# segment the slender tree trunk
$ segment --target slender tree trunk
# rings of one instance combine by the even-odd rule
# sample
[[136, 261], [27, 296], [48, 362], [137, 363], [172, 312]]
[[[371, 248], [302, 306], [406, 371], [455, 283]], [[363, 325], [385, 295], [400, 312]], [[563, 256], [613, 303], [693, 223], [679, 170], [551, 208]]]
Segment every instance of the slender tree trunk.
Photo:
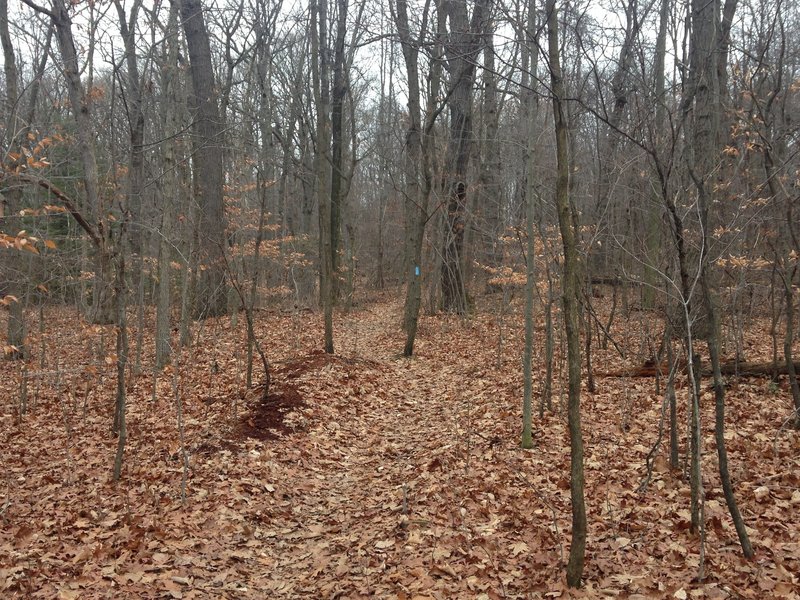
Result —
[[345, 71], [345, 46], [348, 0], [337, 0], [337, 25], [332, 70], [333, 76], [331, 96], [331, 167], [330, 204], [331, 266], [333, 275], [332, 282], [334, 299], [338, 299], [340, 293], [339, 276], [342, 248], [342, 221], [345, 183], [344, 178], [344, 103], [347, 92], [347, 79]]
[[483, 72], [482, 76], [484, 89], [483, 106], [482, 106], [485, 137], [482, 141], [482, 154], [476, 198], [477, 204], [477, 211], [483, 217], [481, 226], [483, 253], [481, 259], [488, 267], [496, 268], [503, 263], [503, 250], [500, 238], [503, 233], [502, 211], [502, 187], [499, 183], [501, 175], [501, 164], [502, 158], [498, 137], [500, 113], [498, 102], [498, 91], [495, 58], [496, 49], [494, 45], [494, 20], [486, 18], [485, 45], [483, 51]]
[[543, 382], [542, 393], [540, 400], [539, 412], [540, 418], [543, 418], [545, 406], [552, 412], [552, 393], [554, 346], [553, 318], [552, 318], [554, 298], [553, 282], [548, 259], [545, 267], [547, 278], [548, 288], [546, 305], [544, 306], [545, 318], [545, 377]]
[[679, 449], [677, 419], [677, 401], [675, 391], [674, 383], [676, 372], [676, 363], [671, 340], [667, 340], [668, 363], [669, 373], [665, 392], [667, 396], [669, 404], [670, 440], [670, 468], [676, 471], [679, 467]]
[[[536, 288], [535, 250], [536, 222], [535, 206], [537, 200], [534, 182], [536, 158], [536, 137], [538, 113], [538, 103], [535, 90], [531, 86], [530, 73], [536, 74], [538, 70], [538, 34], [534, 33], [536, 22], [534, 6], [532, 2], [528, 8], [527, 26], [524, 35], [520, 36], [526, 49], [522, 63], [522, 78], [523, 88], [531, 88], [525, 91], [523, 109], [527, 134], [525, 174], [526, 232], [527, 236], [526, 255], [525, 315], [525, 339], [523, 359], [523, 425], [521, 446], [525, 448], [533, 448], [532, 429], [532, 405], [533, 401], [532, 368], [534, 336], [534, 292]], [[543, 405], [540, 401], [540, 419], [543, 415]], [[495, 51], [489, 47], [488, 52]]]
[[317, 117], [316, 146], [314, 157], [314, 168], [319, 211], [320, 261], [320, 293], [324, 316], [324, 347], [326, 353], [334, 353], [333, 332], [333, 311], [334, 297], [333, 278], [335, 274], [333, 270], [332, 222], [330, 201], [331, 185], [331, 133], [330, 112], [331, 108], [329, 74], [327, 23], [328, 17], [327, 0], [314, 0], [311, 5], [311, 36], [312, 72]]
[[579, 281], [577, 245], [574, 216], [569, 197], [568, 129], [565, 102], [566, 96], [560, 62], [558, 26], [558, 17], [554, 0], [547, 0], [546, 7], [548, 30], [548, 50], [555, 130], [557, 163], [556, 203], [564, 256], [564, 261], [562, 277], [563, 310], [567, 341], [568, 381], [568, 421], [571, 454], [570, 483], [572, 509], [572, 538], [567, 569], [567, 582], [570, 587], [580, 587], [584, 566], [587, 525], [584, 496], [583, 447], [580, 407], [580, 393], [581, 381]]
[[135, 0], [130, 7], [130, 19], [126, 18], [125, 10], [121, 0], [114, 1], [118, 15], [120, 30], [124, 43], [127, 72], [126, 83], [126, 104], [128, 113], [129, 139], [130, 139], [128, 181], [128, 208], [132, 214], [132, 230], [128, 236], [132, 251], [137, 254], [142, 253], [142, 209], [144, 178], [144, 140], [145, 122], [136, 44], [136, 27], [142, 0]]
[[[72, 31], [72, 23], [67, 6], [64, 2], [53, 0], [50, 15], [55, 29], [71, 106], [76, 126], [76, 137], [83, 170], [83, 182], [88, 212], [94, 222], [99, 224], [103, 221], [106, 210], [99, 192], [98, 176], [94, 140], [94, 128], [91, 116], [91, 99], [87, 97], [81, 78], [78, 57]], [[93, 289], [91, 320], [97, 323], [112, 323], [115, 319], [113, 307], [113, 270], [106, 247], [108, 244], [106, 227], [97, 228], [102, 233], [101, 245], [96, 251], [94, 257], [95, 275]]]
[[[20, 155], [18, 131], [28, 128], [19, 117], [19, 82], [14, 49], [9, 30], [7, 0], [0, 0], [0, 39], [2, 43], [4, 62], [4, 71], [6, 88], [2, 115], [6, 124], [6, 133], [9, 151]], [[9, 274], [7, 281], [7, 294], [16, 298], [8, 307], [9, 313], [7, 328], [7, 344], [15, 350], [4, 354], [8, 359], [23, 359], [27, 356], [26, 329], [24, 310], [26, 296], [23, 275], [24, 264], [16, 249], [0, 250], [0, 256], [6, 255], [3, 260], [13, 274]], [[18, 211], [22, 197], [22, 188], [16, 188], [4, 193], [0, 199], [0, 218], [6, 214], [13, 215]], [[4, 227], [8, 235], [15, 235], [13, 229]], [[16, 165], [10, 164], [11, 169]]]
[[787, 373], [794, 406], [794, 427], [800, 430], [800, 384], [798, 381], [798, 374], [796, 370], [793, 355], [794, 334], [795, 320], [795, 311], [793, 297], [793, 285], [794, 275], [796, 268], [786, 270], [788, 271], [784, 277], [784, 289], [786, 305], [786, 327], [784, 335], [784, 356]]
[[[665, 73], [666, 44], [672, 0], [662, 0], [659, 15], [659, 26], [657, 34], [654, 61], [653, 77], [654, 83], [653, 94], [656, 105], [655, 110], [655, 142], [660, 146], [666, 142], [665, 135], [661, 133], [666, 130], [665, 124], [666, 120]], [[660, 241], [661, 222], [658, 209], [660, 200], [660, 195], [656, 190], [652, 204], [648, 205], [645, 230], [645, 240], [648, 262], [644, 268], [644, 278], [645, 284], [642, 288], [642, 296], [643, 308], [647, 309], [653, 308], [658, 281], [658, 271], [650, 265], [657, 264]]]
[[173, 3], [170, 8], [167, 30], [171, 35], [167, 36], [167, 49], [162, 70], [162, 86], [165, 102], [163, 113], [163, 129], [167, 139], [163, 146], [163, 176], [160, 183], [162, 214], [161, 227], [159, 232], [158, 279], [158, 292], [156, 314], [156, 369], [162, 369], [171, 359], [172, 352], [171, 339], [171, 266], [172, 257], [171, 236], [174, 206], [178, 192], [175, 139], [180, 129], [178, 121], [177, 64], [178, 44], [175, 39], [178, 27], [178, 7]]
[[[409, 357], [413, 355], [422, 296], [423, 242], [425, 229], [428, 219], [428, 207], [432, 186], [432, 149], [434, 144], [433, 127], [436, 116], [436, 105], [441, 76], [441, 45], [443, 22], [443, 9], [437, 5], [437, 33], [428, 84], [430, 91], [423, 121], [418, 60], [420, 41], [413, 39], [409, 25], [407, 0], [396, 0], [394, 16], [406, 68], [408, 85], [409, 126], [406, 136], [404, 165], [406, 178], [405, 201], [405, 263], [406, 295], [404, 307], [404, 328], [407, 335], [403, 355]], [[429, 13], [430, 2], [426, 2], [420, 36], [424, 35]]]
[[[121, 476], [127, 437], [127, 426], [126, 411], [127, 407], [126, 394], [125, 373], [128, 357], [128, 344], [126, 311], [127, 307], [125, 287], [125, 261], [124, 252], [118, 254], [116, 278], [115, 282], [117, 310], [116, 344], [117, 360], [117, 384], [115, 410], [115, 430], [118, 436], [118, 440], [113, 469], [113, 480], [118, 481]], [[120, 240], [120, 247], [122, 247], [123, 240]]]

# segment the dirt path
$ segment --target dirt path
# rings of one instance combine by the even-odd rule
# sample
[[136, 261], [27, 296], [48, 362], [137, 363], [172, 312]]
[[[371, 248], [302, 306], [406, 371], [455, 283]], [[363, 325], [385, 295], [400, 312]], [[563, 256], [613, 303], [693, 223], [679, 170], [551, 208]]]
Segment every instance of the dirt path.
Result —
[[[438, 477], [449, 459], [458, 427], [456, 411], [450, 396], [441, 393], [443, 389], [457, 389], [458, 383], [450, 373], [433, 367], [425, 356], [408, 360], [397, 356], [398, 338], [393, 326], [399, 318], [399, 307], [392, 305], [362, 312], [344, 321], [337, 337], [345, 359], [331, 359], [309, 379], [316, 382], [330, 380], [339, 382], [330, 396], [313, 400], [326, 405], [321, 412], [322, 422], [308, 432], [318, 457], [311, 473], [303, 474], [316, 483], [305, 494], [294, 517], [311, 534], [292, 545], [292, 554], [277, 558], [271, 578], [277, 585], [275, 591], [290, 595], [301, 593], [331, 595], [389, 593], [388, 582], [400, 583], [409, 576], [406, 565], [393, 560], [394, 549], [418, 526], [428, 528], [453, 516], [440, 513], [441, 505], [448, 503], [446, 481], [439, 481], [440, 487], [427, 485], [432, 473]], [[297, 556], [307, 556], [315, 565], [307, 577], [298, 577]], [[430, 448], [440, 449], [433, 456]]]

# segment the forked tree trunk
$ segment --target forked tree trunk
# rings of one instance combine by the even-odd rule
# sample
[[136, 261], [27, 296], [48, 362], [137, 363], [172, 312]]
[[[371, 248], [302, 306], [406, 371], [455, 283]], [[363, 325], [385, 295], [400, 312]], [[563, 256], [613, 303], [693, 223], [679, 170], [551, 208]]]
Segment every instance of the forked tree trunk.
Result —
[[446, 0], [442, 3], [450, 27], [448, 43], [445, 48], [448, 70], [452, 81], [448, 99], [450, 115], [450, 137], [447, 148], [445, 193], [447, 197], [446, 204], [446, 223], [442, 254], [442, 269], [441, 274], [443, 306], [445, 310], [461, 314], [466, 311], [467, 301], [464, 274], [464, 239], [467, 222], [467, 182], [473, 132], [473, 89], [478, 53], [483, 42], [484, 20], [488, 18], [489, 0], [478, 0], [474, 3], [472, 17], [468, 18], [466, 0]]
[[712, 368], [715, 397], [715, 431], [720, 477], [725, 498], [745, 556], [749, 558], [753, 556], [753, 550], [736, 501], [730, 476], [724, 434], [725, 420], [725, 390], [720, 367], [720, 331], [719, 318], [711, 285], [709, 250], [711, 242], [709, 212], [715, 193], [715, 174], [720, 155], [720, 130], [724, 107], [722, 100], [724, 79], [718, 66], [719, 53], [727, 54], [728, 36], [737, 0], [726, 0], [724, 12], [721, 16], [719, 3], [702, 0], [692, 0], [692, 40], [690, 92], [689, 99], [693, 104], [691, 151], [689, 171], [696, 188], [701, 232], [700, 285], [709, 325], [707, 341]]
[[[409, 23], [407, 1], [396, 0], [394, 16], [406, 68], [408, 85], [409, 126], [406, 135], [404, 168], [406, 177], [405, 203], [405, 262], [406, 296], [404, 306], [404, 326], [406, 337], [403, 354], [407, 357], [413, 356], [421, 304], [423, 259], [422, 253], [425, 228], [429, 218], [428, 207], [432, 186], [432, 167], [433, 127], [441, 77], [441, 46], [443, 10], [437, 6], [437, 34], [433, 60], [430, 68], [429, 83], [429, 94], [424, 117], [422, 111], [418, 57], [421, 41], [412, 38]], [[423, 11], [423, 18], [420, 35], [424, 34], [429, 16], [429, 1]]]

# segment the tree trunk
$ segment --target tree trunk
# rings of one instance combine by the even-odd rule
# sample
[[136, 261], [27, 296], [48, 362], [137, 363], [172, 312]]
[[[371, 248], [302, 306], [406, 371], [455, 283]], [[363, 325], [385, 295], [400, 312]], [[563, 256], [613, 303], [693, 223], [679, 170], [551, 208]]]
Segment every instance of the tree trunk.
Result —
[[[530, 49], [531, 55], [526, 51], [523, 56], [522, 65], [522, 86], [525, 90], [523, 100], [523, 111], [527, 136], [525, 163], [525, 174], [526, 232], [527, 236], [526, 253], [526, 275], [524, 320], [525, 326], [525, 336], [523, 360], [523, 425], [521, 445], [525, 448], [533, 448], [532, 429], [533, 378], [532, 369], [534, 334], [534, 292], [536, 288], [535, 252], [536, 220], [535, 208], [536, 198], [534, 181], [536, 138], [538, 111], [538, 102], [535, 89], [531, 85], [531, 73], [535, 75], [538, 70], [539, 47], [534, 5], [530, 4], [528, 8], [527, 27], [523, 27], [524, 33], [520, 38], [525, 48]], [[540, 419], [543, 415], [543, 402], [540, 402]], [[486, 51], [494, 52], [491, 48]]]
[[690, 175], [696, 187], [702, 244], [701, 249], [699, 281], [709, 324], [707, 341], [712, 368], [715, 397], [715, 431], [720, 477], [726, 502], [737, 532], [744, 555], [749, 558], [753, 556], [753, 550], [742, 518], [736, 502], [730, 477], [724, 436], [725, 390], [720, 367], [720, 331], [719, 318], [711, 285], [709, 251], [711, 240], [708, 216], [715, 192], [717, 163], [720, 156], [720, 125], [723, 109], [720, 71], [715, 59], [721, 48], [727, 48], [726, 33], [730, 27], [737, 0], [726, 0], [723, 23], [720, 23], [719, 3], [702, 0], [692, 0], [692, 40], [690, 98], [693, 102], [692, 137], [692, 152], [689, 165]]
[[442, 255], [442, 283], [443, 309], [463, 315], [467, 307], [466, 288], [463, 274], [464, 240], [466, 225], [467, 180], [473, 133], [472, 120], [473, 90], [477, 56], [483, 41], [484, 21], [488, 16], [489, 0], [477, 0], [474, 5], [471, 20], [468, 19], [466, 0], [446, 0], [443, 4], [450, 27], [448, 41], [445, 47], [447, 66], [452, 81], [448, 99], [450, 114], [450, 137], [447, 148], [445, 193], [447, 197], [446, 204], [446, 224]]
[[[76, 127], [76, 137], [83, 170], [83, 181], [88, 213], [94, 222], [100, 225], [103, 221], [106, 209], [99, 192], [98, 173], [95, 153], [94, 132], [91, 115], [91, 101], [87, 96], [82, 82], [76, 49], [72, 32], [72, 23], [67, 6], [64, 2], [53, 0], [50, 15], [56, 31], [56, 37], [62, 60], [64, 74]], [[102, 236], [100, 248], [96, 248], [94, 259], [95, 275], [93, 286], [93, 295], [90, 319], [96, 323], [113, 323], [115, 319], [113, 303], [113, 269], [108, 260], [107, 251], [108, 227], [97, 227]]]
[[787, 373], [794, 406], [794, 427], [800, 430], [800, 384], [798, 381], [798, 374], [793, 357], [794, 330], [795, 324], [795, 313], [793, 297], [793, 284], [794, 274], [796, 271], [796, 267], [793, 269], [787, 269], [787, 273], [784, 277], [784, 288], [786, 304], [786, 327], [784, 337], [784, 350], [785, 368]]
[[[655, 111], [655, 126], [656, 136], [655, 143], [660, 146], [666, 136], [660, 132], [666, 131], [665, 63], [666, 55], [666, 44], [671, 4], [671, 0], [661, 0], [661, 4], [659, 16], [659, 26], [656, 39], [653, 74], [654, 83], [653, 96], [656, 104]], [[660, 234], [662, 227], [658, 209], [660, 198], [660, 193], [656, 189], [652, 203], [647, 210], [645, 233], [645, 239], [647, 262], [644, 266], [644, 280], [645, 284], [642, 288], [642, 298], [643, 308], [647, 310], [653, 307], [655, 299], [655, 291], [658, 286], [658, 270], [653, 266], [657, 264], [661, 239]]]
[[345, 190], [344, 173], [344, 102], [347, 92], [347, 79], [345, 71], [345, 46], [348, 0], [337, 0], [337, 26], [332, 69], [333, 77], [331, 97], [331, 182], [330, 187], [331, 255], [332, 283], [334, 299], [338, 299], [340, 294], [339, 274], [342, 250], [342, 219]]
[[[406, 0], [396, 0], [395, 21], [406, 67], [408, 86], [409, 127], [406, 134], [404, 167], [406, 180], [405, 201], [405, 264], [406, 294], [404, 308], [404, 328], [407, 335], [403, 355], [410, 358], [413, 354], [422, 295], [422, 252], [425, 227], [429, 218], [428, 207], [433, 182], [432, 169], [433, 127], [437, 113], [436, 109], [441, 77], [441, 45], [443, 22], [443, 9], [437, 5], [437, 34], [429, 76], [429, 93], [423, 122], [418, 58], [420, 41], [413, 39], [409, 25], [407, 4]], [[426, 4], [419, 36], [424, 36], [429, 13], [429, 3]]]
[[[125, 373], [128, 357], [128, 345], [125, 282], [125, 256], [122, 252], [117, 255], [115, 281], [117, 306], [116, 341], [117, 363], [117, 380], [114, 429], [118, 436], [118, 440], [113, 469], [113, 480], [118, 481], [121, 476], [127, 437], [127, 421], [126, 417], [127, 401], [126, 394]], [[125, 241], [120, 240], [120, 248]]]
[[199, 204], [199, 222], [195, 225], [202, 234], [199, 238], [200, 275], [194, 310], [195, 315], [200, 317], [219, 316], [227, 312], [227, 291], [225, 283], [225, 262], [224, 257], [226, 242], [223, 194], [222, 127], [219, 111], [209, 37], [203, 14], [201, 0], [172, 0], [181, 2], [181, 15], [188, 50], [192, 88], [189, 98], [189, 105], [193, 120], [193, 182], [194, 194]]
[[333, 278], [335, 274], [333, 270], [332, 222], [330, 199], [331, 187], [331, 135], [330, 110], [331, 110], [327, 32], [327, 0], [315, 0], [311, 6], [311, 36], [312, 70], [317, 123], [314, 169], [319, 212], [320, 260], [320, 294], [324, 317], [324, 348], [326, 353], [334, 353], [333, 332], [333, 311], [334, 297]]
[[567, 341], [568, 381], [568, 422], [571, 458], [570, 483], [572, 510], [572, 538], [567, 569], [567, 582], [570, 587], [580, 587], [584, 565], [587, 524], [584, 495], [583, 445], [581, 426], [580, 401], [581, 382], [579, 282], [577, 244], [574, 216], [569, 196], [568, 128], [564, 103], [566, 95], [561, 71], [557, 12], [554, 0], [547, 0], [546, 7], [548, 30], [548, 50], [555, 130], [557, 163], [556, 203], [564, 256], [564, 262], [562, 276], [563, 310]]
[[[10, 272], [6, 274], [7, 294], [16, 298], [8, 307], [9, 313], [7, 328], [7, 343], [13, 350], [4, 354], [7, 359], [24, 359], [28, 353], [26, 341], [26, 326], [24, 316], [24, 308], [26, 296], [23, 275], [24, 264], [21, 257], [16, 249], [0, 250], [0, 256], [7, 255], [3, 261], [8, 267]], [[10, 138], [8, 147], [9, 151], [19, 154], [19, 138], [16, 133], [26, 126], [18, 116], [19, 92], [19, 82], [14, 47], [9, 33], [7, 0], [0, 0], [0, 38], [3, 50], [5, 83], [5, 101], [2, 114], [6, 124], [6, 131]], [[0, 216], [17, 214], [22, 197], [22, 188], [15, 188], [4, 193], [0, 200]], [[8, 235], [16, 235], [13, 229], [4, 227]]]
[[486, 19], [485, 45], [483, 50], [484, 66], [482, 75], [484, 87], [482, 114], [485, 134], [482, 144], [482, 154], [477, 191], [477, 211], [483, 217], [480, 229], [483, 252], [481, 258], [487, 267], [494, 268], [501, 266], [503, 259], [503, 249], [500, 238], [503, 233], [502, 211], [502, 187], [499, 183], [501, 174], [501, 154], [498, 136], [500, 112], [498, 104], [498, 96], [494, 40], [494, 20]]
[[163, 175], [159, 188], [161, 192], [162, 217], [159, 235], [158, 276], [158, 294], [156, 314], [156, 368], [161, 370], [171, 359], [172, 352], [171, 341], [171, 264], [172, 251], [171, 233], [175, 200], [178, 190], [175, 138], [180, 130], [178, 119], [177, 64], [178, 44], [174, 38], [177, 32], [178, 14], [177, 6], [173, 3], [170, 8], [167, 30], [171, 34], [167, 38], [167, 49], [162, 72], [162, 87], [165, 100], [165, 106], [162, 117], [164, 134], [167, 139], [163, 145]]

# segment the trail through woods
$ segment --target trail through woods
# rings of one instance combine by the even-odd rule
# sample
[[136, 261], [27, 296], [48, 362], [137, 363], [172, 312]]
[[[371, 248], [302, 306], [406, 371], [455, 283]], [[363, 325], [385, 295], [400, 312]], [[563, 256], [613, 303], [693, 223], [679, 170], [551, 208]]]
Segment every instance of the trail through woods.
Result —
[[[113, 328], [80, 328], [71, 312], [52, 309], [45, 334], [46, 365], [36, 355], [28, 367], [28, 415], [15, 415], [21, 372], [15, 363], [2, 363], [0, 424], [0, 596], [6, 598], [518, 598], [615, 596], [649, 598], [797, 598], [800, 567], [800, 444], [796, 431], [779, 431], [791, 402], [787, 390], [757, 379], [734, 381], [729, 388], [729, 449], [735, 485], [758, 554], [754, 563], [742, 560], [716, 477], [710, 399], [704, 401], [708, 579], [695, 583], [699, 543], [689, 532], [688, 484], [666, 469], [666, 433], [647, 492], [637, 493], [647, 455], [656, 436], [661, 403], [650, 380], [622, 378], [599, 379], [597, 394], [584, 394], [589, 539], [585, 588], [567, 592], [562, 569], [569, 542], [568, 444], [565, 421], [560, 412], [535, 421], [535, 449], [519, 450], [522, 320], [506, 318], [503, 352], [498, 366], [498, 321], [491, 310], [467, 320], [443, 316], [422, 318], [415, 359], [402, 359], [401, 305], [382, 298], [336, 320], [337, 356], [322, 355], [320, 315], [258, 313], [257, 330], [275, 366], [270, 397], [262, 404], [258, 390], [243, 390], [244, 318], [234, 330], [228, 317], [206, 322], [175, 377], [171, 367], [158, 377], [153, 401], [152, 355], [145, 351], [143, 373], [130, 382], [129, 444], [122, 481], [114, 487], [110, 480], [115, 437], [109, 432], [113, 399]], [[183, 398], [189, 466], [185, 502], [181, 502], [182, 463], [172, 383], [177, 381]], [[599, 371], [628, 368], [610, 349], [594, 356]], [[763, 332], [753, 332], [750, 353], [756, 357]], [[41, 340], [34, 333], [31, 346], [41, 351]], [[541, 348], [534, 362], [541, 376]], [[553, 403], [560, 404], [558, 379]], [[637, 339], [633, 320], [628, 338]]]

